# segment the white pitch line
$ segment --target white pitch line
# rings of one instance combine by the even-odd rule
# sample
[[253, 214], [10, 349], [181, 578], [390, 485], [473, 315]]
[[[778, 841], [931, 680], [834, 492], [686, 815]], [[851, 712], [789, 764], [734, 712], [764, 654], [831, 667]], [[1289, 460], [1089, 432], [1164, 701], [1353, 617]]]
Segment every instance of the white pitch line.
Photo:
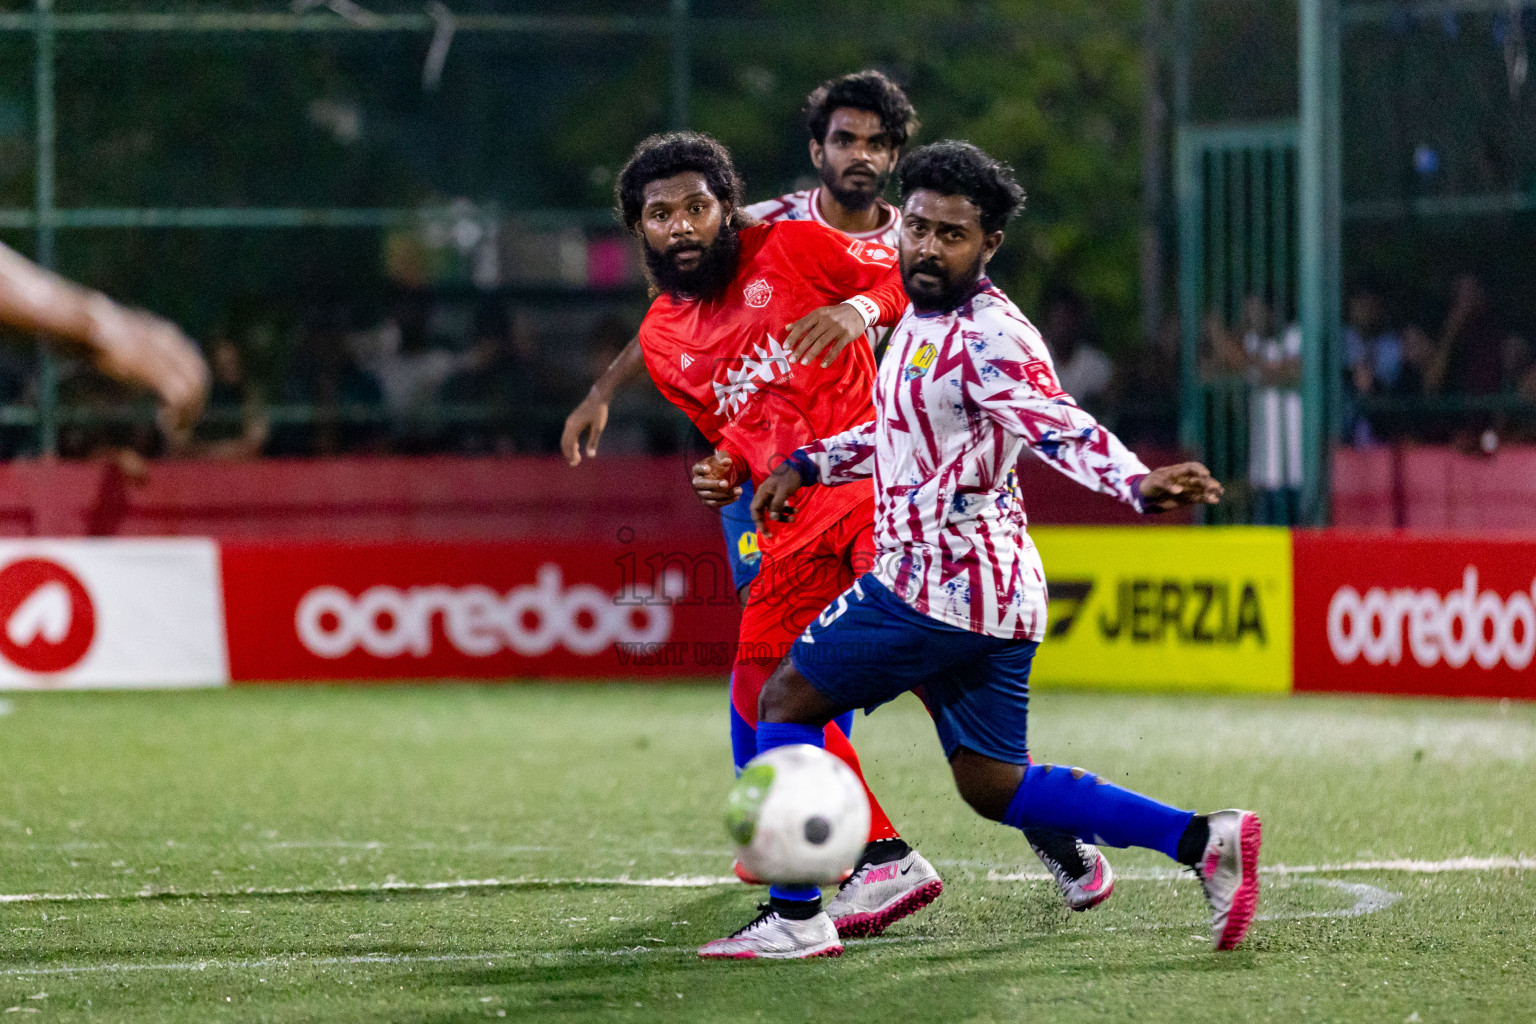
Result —
[[[122, 894], [86, 893], [46, 893], [0, 894], [0, 904], [185, 898], [200, 899], [278, 896], [313, 896], [405, 892], [418, 892], [590, 886], [657, 888], [702, 888], [740, 884], [734, 876], [694, 875], [650, 878], [612, 877], [519, 877], [504, 879], [464, 879], [422, 883], [394, 882], [329, 886], [261, 887], [215, 890], [146, 889]], [[1522, 857], [1464, 857], [1438, 861], [1406, 860], [1357, 861], [1334, 864], [1266, 865], [1259, 870], [1265, 875], [1305, 875], [1363, 871], [1416, 873], [1427, 874], [1536, 869], [1536, 858]], [[1178, 869], [1141, 869], [1116, 872], [1117, 879], [1128, 881], [1156, 881], [1185, 878], [1186, 872]], [[990, 882], [1051, 881], [1053, 877], [1042, 871], [1002, 872], [990, 869], [983, 879]]]
[[[1517, 857], [1464, 857], [1433, 861], [1403, 859], [1296, 865], [1277, 864], [1260, 866], [1260, 873], [1268, 875], [1308, 875], [1363, 871], [1432, 874], [1458, 872], [1479, 872], [1505, 870], [1536, 870], [1536, 859], [1522, 855]], [[1187, 870], [1169, 868], [1115, 871], [1116, 879], [1146, 881], [1187, 877]], [[985, 877], [987, 881], [1000, 882], [1027, 881], [1050, 881], [1053, 877], [1046, 872], [1035, 870], [1008, 872], [989, 870]]]
[[[349, 966], [483, 962], [492, 967], [499, 961], [536, 959], [609, 958], [646, 955], [679, 955], [697, 952], [694, 946], [637, 946], [608, 950], [524, 951], [471, 954], [415, 955], [370, 954], [346, 957], [319, 957], [291, 956], [229, 961], [215, 959], [161, 963], [129, 963], [0, 969], [0, 977], [22, 977], [156, 971], [183, 972]], [[1297, 879], [1297, 881], [1340, 889], [1357, 898], [1351, 907], [1328, 911], [1296, 912], [1259, 915], [1259, 920], [1273, 921], [1364, 916], [1392, 906], [1402, 895], [1364, 884], [1328, 879]], [[936, 942], [932, 936], [913, 935], [852, 940], [845, 944], [850, 947]], [[1104, 928], [1106, 932], [1161, 930], [1192, 927], [1186, 923], [1162, 923]], [[1015, 937], [1046, 939], [1058, 937], [1057, 933], [1041, 932]], [[700, 884], [725, 884], [726, 879], [700, 880]]]
[[1517, 857], [1463, 857], [1437, 861], [1402, 859], [1348, 862], [1332, 864], [1291, 866], [1279, 865], [1260, 869], [1278, 874], [1302, 874], [1356, 871], [1378, 871], [1432, 874], [1452, 872], [1470, 872], [1504, 870], [1536, 870], [1536, 859], [1522, 855]]
[[116, 895], [97, 893], [60, 893], [0, 894], [0, 903], [75, 902], [114, 900], [191, 898], [191, 899], [362, 894], [394, 892], [419, 892], [517, 888], [545, 888], [565, 886], [603, 886], [657, 888], [703, 888], [740, 882], [733, 876], [679, 876], [637, 879], [620, 877], [554, 878], [465, 879], [424, 883], [394, 882], [305, 887], [249, 887], [241, 889], [207, 890], [149, 889]]
[[[213, 969], [241, 970], [267, 968], [314, 967], [481, 962], [493, 967], [498, 962], [527, 959], [604, 958], [660, 954], [664, 955], [695, 954], [697, 946], [635, 946], [609, 950], [504, 951], [472, 954], [416, 955], [395, 955], [375, 954], [346, 957], [322, 957], [291, 956], [229, 961], [215, 959], [161, 963], [127, 963], [37, 968], [16, 968], [0, 970], [0, 977], [8, 977], [161, 971], [201, 972]], [[852, 947], [920, 943], [934, 941], [930, 936], [915, 935], [848, 940], [844, 945]]]

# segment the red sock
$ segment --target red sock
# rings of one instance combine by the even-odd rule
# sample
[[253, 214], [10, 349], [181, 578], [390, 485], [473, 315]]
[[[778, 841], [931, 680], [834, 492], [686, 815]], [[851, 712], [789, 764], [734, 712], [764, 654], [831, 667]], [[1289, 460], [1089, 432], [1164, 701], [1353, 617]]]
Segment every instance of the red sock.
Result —
[[826, 750], [849, 765], [857, 775], [867, 794], [871, 815], [871, 821], [868, 841], [872, 842], [885, 839], [899, 838], [899, 834], [870, 789], [863, 775], [859, 758], [849, 739], [835, 723], [828, 723], [824, 733]]

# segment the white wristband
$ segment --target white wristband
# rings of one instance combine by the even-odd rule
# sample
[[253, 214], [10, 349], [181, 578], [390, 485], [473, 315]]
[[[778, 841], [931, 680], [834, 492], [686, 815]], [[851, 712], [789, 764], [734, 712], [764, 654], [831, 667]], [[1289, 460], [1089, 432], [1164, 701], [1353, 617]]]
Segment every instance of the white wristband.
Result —
[[843, 303], [850, 306], [862, 316], [866, 330], [874, 325], [879, 321], [881, 312], [880, 308], [875, 302], [861, 293], [847, 300]]

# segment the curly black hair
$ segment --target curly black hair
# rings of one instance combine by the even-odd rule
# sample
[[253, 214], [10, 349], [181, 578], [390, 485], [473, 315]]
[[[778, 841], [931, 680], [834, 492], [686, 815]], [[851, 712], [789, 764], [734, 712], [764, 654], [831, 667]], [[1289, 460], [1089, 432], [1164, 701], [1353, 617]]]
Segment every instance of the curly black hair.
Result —
[[901, 148], [919, 126], [915, 110], [902, 89], [878, 70], [865, 70], [828, 80], [816, 88], [807, 98], [804, 112], [810, 136], [819, 143], [824, 143], [833, 111], [842, 108], [850, 108], [872, 112], [879, 116], [883, 129], [894, 147]]
[[639, 222], [644, 201], [644, 188], [652, 182], [690, 171], [700, 173], [717, 199], [731, 206], [735, 214], [740, 212], [744, 187], [729, 151], [713, 137], [699, 132], [680, 131], [649, 136], [638, 145], [618, 175], [615, 187], [615, 196], [619, 214], [626, 228], [633, 231]]
[[942, 140], [914, 150], [903, 157], [896, 171], [902, 204], [916, 191], [926, 189], [945, 195], [957, 195], [967, 197], [979, 210], [981, 228], [988, 233], [1000, 230], [1024, 208], [1025, 190], [1018, 184], [1011, 166], [993, 158], [971, 143], [957, 140]]

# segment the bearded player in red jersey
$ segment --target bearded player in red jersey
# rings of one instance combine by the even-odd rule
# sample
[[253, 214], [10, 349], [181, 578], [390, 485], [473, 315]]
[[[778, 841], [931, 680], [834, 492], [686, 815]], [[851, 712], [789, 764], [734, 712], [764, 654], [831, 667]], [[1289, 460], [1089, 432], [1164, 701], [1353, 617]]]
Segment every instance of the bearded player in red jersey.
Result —
[[[810, 158], [821, 186], [791, 193], [745, 207], [747, 217], [770, 224], [781, 220], [813, 220], [853, 238], [896, 248], [901, 224], [901, 213], [882, 197], [902, 149], [918, 125], [916, 112], [901, 87], [877, 70], [862, 70], [825, 81], [808, 95], [804, 110]], [[595, 457], [613, 396], [630, 380], [638, 376], [644, 363], [637, 338], [633, 339], [592, 385], [588, 394], [567, 418], [561, 440], [561, 450], [570, 466], [579, 465], [583, 455], [582, 434], [586, 434], [585, 456]], [[759, 566], [758, 534], [749, 514], [753, 487], [747, 480], [738, 499], [720, 511], [732, 579], [743, 600]], [[865, 337], [873, 349], [881, 332], [874, 328]], [[755, 751], [755, 740], [749, 736], [744, 751]], [[753, 755], [747, 752], [738, 767]], [[838, 354], [830, 349], [824, 357]]]
[[[893, 324], [907, 306], [893, 248], [850, 238], [811, 220], [746, 225], [740, 214], [742, 184], [727, 150], [708, 136], [687, 132], [651, 137], [640, 144], [619, 176], [616, 192], [623, 222], [640, 240], [647, 269], [659, 292], [640, 329], [639, 340], [648, 371], [664, 395], [691, 418], [717, 452], [696, 470], [695, 489], [716, 509], [734, 500], [743, 481], [764, 479], [788, 453], [824, 433], [848, 428], [870, 419], [874, 358], [869, 346], [846, 344], [877, 323]], [[734, 715], [755, 728], [760, 687], [802, 629], [868, 565], [872, 549], [873, 491], [867, 487], [825, 489], [800, 507], [796, 522], [764, 545], [762, 566], [744, 609], [732, 681]], [[842, 935], [872, 935], [933, 901], [943, 884], [927, 860], [906, 845], [871, 794], [871, 836], [864, 857], [827, 910]], [[819, 889], [771, 888], [770, 903], [784, 917], [817, 914], [822, 903]], [[834, 722], [826, 729], [827, 749], [863, 775], [844, 726]]]

